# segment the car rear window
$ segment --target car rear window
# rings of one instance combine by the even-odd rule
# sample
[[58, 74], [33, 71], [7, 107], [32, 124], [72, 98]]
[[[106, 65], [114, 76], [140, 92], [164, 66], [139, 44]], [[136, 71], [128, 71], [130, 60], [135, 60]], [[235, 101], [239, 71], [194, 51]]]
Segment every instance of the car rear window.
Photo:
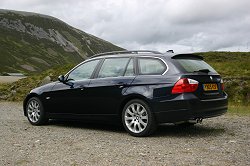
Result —
[[179, 62], [178, 63], [187, 71], [185, 72], [196, 72], [201, 70], [205, 70], [207, 69], [211, 72], [217, 73], [211, 66], [204, 61], [199, 59], [177, 59], [175, 60]]

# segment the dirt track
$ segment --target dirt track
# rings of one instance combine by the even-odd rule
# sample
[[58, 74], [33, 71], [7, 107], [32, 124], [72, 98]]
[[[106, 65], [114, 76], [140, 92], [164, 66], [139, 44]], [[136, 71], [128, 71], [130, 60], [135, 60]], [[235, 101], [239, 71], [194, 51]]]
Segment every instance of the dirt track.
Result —
[[10, 83], [18, 81], [20, 79], [21, 79], [26, 77], [22, 77], [10, 76], [0, 76], [0, 83]]
[[0, 102], [0, 165], [152, 165], [240, 165], [245, 166], [250, 164], [250, 116], [243, 116], [227, 115], [212, 119], [204, 120], [203, 124], [200, 124], [192, 128], [186, 129], [171, 125], [161, 125], [153, 136], [145, 138], [136, 138], [129, 135], [122, 129], [108, 125], [87, 124], [76, 122], [51, 121], [49, 125], [43, 126], [31, 126], [23, 115], [21, 103], [16, 103]]

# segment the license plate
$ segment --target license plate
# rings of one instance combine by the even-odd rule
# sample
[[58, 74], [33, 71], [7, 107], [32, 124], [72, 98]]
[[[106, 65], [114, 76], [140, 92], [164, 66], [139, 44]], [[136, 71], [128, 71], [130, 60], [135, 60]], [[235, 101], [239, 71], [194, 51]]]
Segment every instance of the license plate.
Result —
[[218, 88], [217, 84], [203, 84], [203, 87], [204, 91], [211, 91], [218, 90]]

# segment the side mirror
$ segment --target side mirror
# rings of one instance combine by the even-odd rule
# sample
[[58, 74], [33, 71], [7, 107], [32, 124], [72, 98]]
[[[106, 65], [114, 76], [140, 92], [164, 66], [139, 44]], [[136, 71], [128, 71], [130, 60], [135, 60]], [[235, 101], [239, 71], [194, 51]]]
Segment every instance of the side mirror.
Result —
[[65, 82], [65, 78], [64, 75], [60, 75], [58, 78], [59, 81], [64, 83]]

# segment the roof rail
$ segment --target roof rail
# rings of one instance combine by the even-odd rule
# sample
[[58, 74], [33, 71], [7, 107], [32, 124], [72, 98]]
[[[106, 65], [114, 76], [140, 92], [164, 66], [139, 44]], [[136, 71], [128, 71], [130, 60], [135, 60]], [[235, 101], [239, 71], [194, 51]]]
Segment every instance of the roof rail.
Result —
[[170, 53], [174, 53], [174, 50], [168, 50], [165, 52]]
[[133, 50], [131, 51], [118, 51], [106, 52], [98, 54], [96, 54], [92, 56], [91, 57], [91, 58], [105, 55], [109, 55], [120, 54], [133, 54], [146, 53], [161, 54], [163, 54], [157, 51], [143, 50]]

